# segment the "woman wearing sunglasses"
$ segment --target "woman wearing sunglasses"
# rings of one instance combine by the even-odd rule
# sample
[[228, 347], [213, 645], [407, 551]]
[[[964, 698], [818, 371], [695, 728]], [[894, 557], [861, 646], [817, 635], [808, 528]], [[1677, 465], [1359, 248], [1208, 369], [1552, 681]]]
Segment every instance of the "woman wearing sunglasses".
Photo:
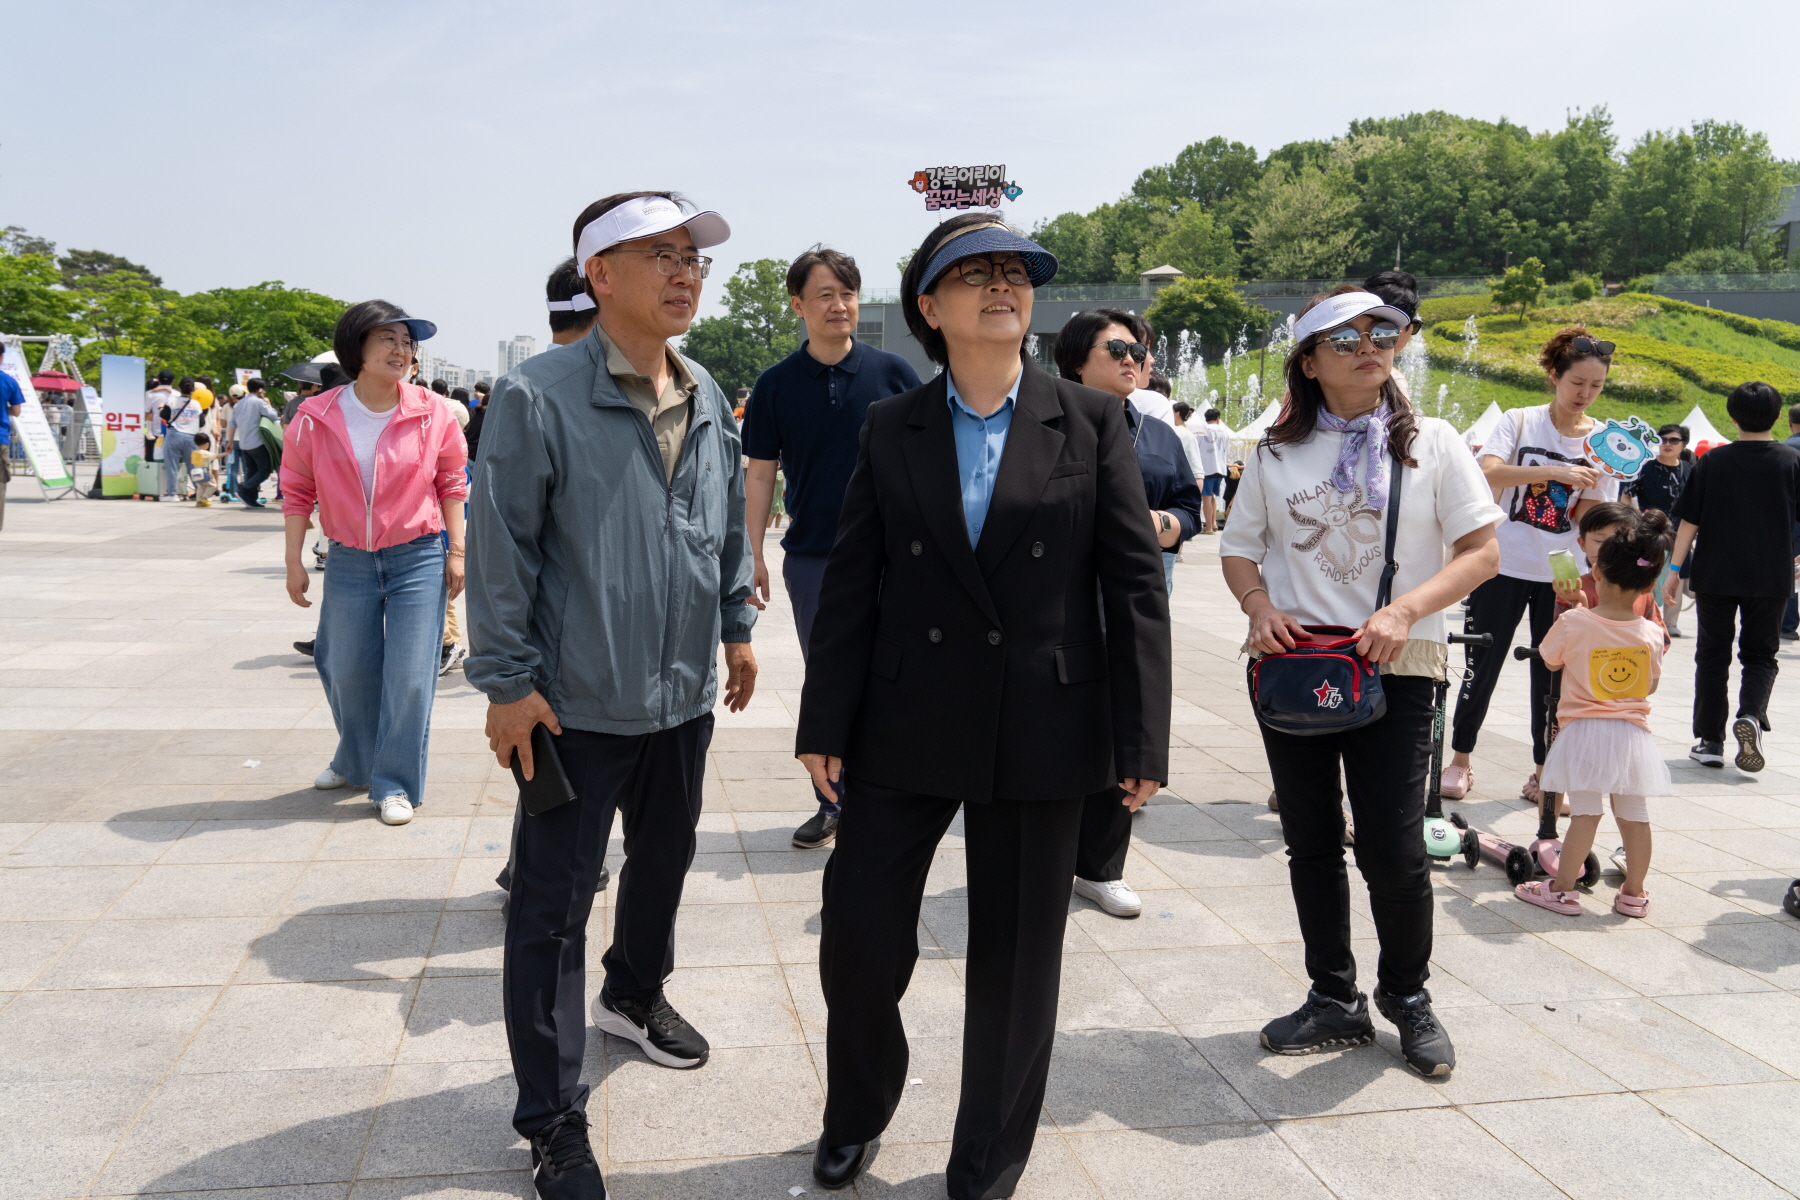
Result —
[[1054, 1037], [1062, 944], [1084, 796], [1118, 783], [1134, 810], [1166, 780], [1171, 668], [1166, 589], [1127, 421], [1114, 397], [1043, 373], [1023, 350], [1036, 288], [1055, 275], [1056, 258], [989, 215], [966, 214], [938, 224], [914, 254], [901, 283], [908, 331], [945, 371], [926, 385], [871, 404], [823, 581], [811, 640], [795, 749], [821, 792], [846, 781], [840, 830], [825, 873], [819, 974], [829, 1008], [827, 1102], [813, 1172], [826, 1188], [843, 1187], [861, 1171], [905, 1090], [909, 1049], [898, 1006], [918, 954], [915, 930], [936, 847], [961, 810], [969, 901], [961, 1098], [945, 1180], [953, 1200], [1010, 1197], [1027, 1162], [1043, 1099]]
[[[1449, 1037], [1437, 1023], [1426, 986], [1432, 942], [1433, 900], [1422, 831], [1436, 681], [1447, 671], [1444, 610], [1494, 573], [1498, 560], [1493, 527], [1501, 515], [1457, 431], [1442, 420], [1418, 417], [1391, 377], [1394, 348], [1408, 317], [1371, 292], [1348, 286], [1311, 303], [1295, 323], [1296, 344], [1285, 365], [1291, 405], [1249, 457], [1220, 551], [1225, 580], [1250, 620], [1249, 648], [1259, 656], [1291, 650], [1309, 625], [1353, 628], [1359, 653], [1380, 669], [1386, 713], [1349, 731], [1302, 736], [1260, 725], [1280, 812], [1311, 987], [1301, 1008], [1264, 1026], [1260, 1041], [1272, 1052], [1295, 1055], [1374, 1041], [1368, 998], [1357, 988], [1339, 785], [1341, 765], [1356, 826], [1355, 852], [1380, 946], [1374, 1005], [1398, 1027], [1403, 1056], [1426, 1076], [1448, 1074], [1456, 1062]], [[1377, 608], [1385, 566], [1389, 505], [1399, 495], [1391, 602]], [[1343, 703], [1339, 690], [1322, 685], [1316, 694], [1321, 711]]]
[[[1137, 410], [1131, 398], [1143, 374], [1149, 348], [1135, 336], [1139, 319], [1120, 310], [1099, 309], [1076, 313], [1061, 329], [1053, 354], [1061, 377], [1116, 395], [1128, 426], [1143, 481], [1149, 523], [1162, 552], [1166, 588], [1172, 596], [1174, 565], [1179, 544], [1199, 533], [1201, 518], [1199, 489], [1178, 434], [1170, 426]], [[1132, 810], [1121, 790], [1112, 786], [1085, 798], [1073, 889], [1114, 917], [1135, 918], [1142, 912], [1141, 900], [1122, 877], [1130, 841]]]
[[[1479, 465], [1498, 495], [1506, 517], [1499, 530], [1500, 573], [1468, 597], [1465, 626], [1468, 632], [1493, 634], [1492, 648], [1468, 647], [1469, 673], [1460, 689], [1453, 723], [1452, 760], [1443, 770], [1442, 793], [1449, 798], [1463, 798], [1473, 786], [1472, 754], [1520, 619], [1529, 615], [1531, 644], [1538, 644], [1553, 624], [1556, 595], [1549, 555], [1560, 550], [1573, 554], [1577, 576], [1588, 569], [1579, 541], [1579, 520], [1589, 506], [1619, 499], [1619, 481], [1593, 467], [1584, 440], [1597, 424], [1587, 413], [1605, 385], [1615, 344], [1592, 337], [1583, 326], [1561, 329], [1543, 348], [1539, 359], [1555, 396], [1549, 404], [1508, 411], [1483, 446]], [[1546, 754], [1546, 699], [1551, 682], [1549, 671], [1535, 658], [1530, 664], [1530, 711], [1534, 767], [1520, 794], [1535, 805], [1542, 799], [1537, 776]]]

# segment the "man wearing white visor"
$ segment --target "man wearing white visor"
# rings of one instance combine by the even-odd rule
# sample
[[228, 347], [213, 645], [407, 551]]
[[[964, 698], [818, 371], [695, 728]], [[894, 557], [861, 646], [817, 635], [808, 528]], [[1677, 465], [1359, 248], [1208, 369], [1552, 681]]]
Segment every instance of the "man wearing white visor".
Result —
[[[669, 1003], [662, 986], [674, 968], [674, 927], [685, 875], [692, 862], [718, 683], [715, 665], [724, 642], [726, 705], [735, 713], [749, 703], [757, 669], [750, 649], [752, 558], [745, 530], [742, 450], [729, 402], [707, 371], [668, 346], [691, 324], [711, 261], [698, 251], [725, 241], [730, 229], [717, 213], [696, 211], [669, 192], [614, 195], [589, 206], [575, 222], [574, 257], [598, 316], [585, 338], [529, 360], [497, 382], [483, 433], [471, 504], [469, 610], [475, 651], [464, 670], [491, 701], [486, 730], [499, 762], [568, 785], [547, 797], [532, 788], [514, 839], [503, 982], [508, 1041], [520, 1091], [512, 1123], [532, 1144], [538, 1194], [546, 1200], [603, 1200], [604, 1183], [590, 1143], [580, 1071], [586, 1042], [586, 930], [616, 810], [622, 816], [625, 852], [594, 1022], [665, 1067], [697, 1068], [707, 1061], [709, 1044]], [[556, 759], [533, 754], [532, 731], [544, 724]]]

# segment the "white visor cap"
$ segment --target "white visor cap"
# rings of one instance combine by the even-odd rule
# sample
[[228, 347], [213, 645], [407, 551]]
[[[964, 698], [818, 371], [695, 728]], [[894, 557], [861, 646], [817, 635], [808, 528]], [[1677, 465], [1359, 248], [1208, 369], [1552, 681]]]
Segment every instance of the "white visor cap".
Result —
[[1314, 334], [1337, 328], [1362, 315], [1370, 315], [1379, 320], [1386, 319], [1404, 331], [1413, 319], [1402, 310], [1386, 303], [1375, 292], [1357, 291], [1328, 297], [1297, 319], [1293, 329], [1295, 341], [1301, 341]]
[[578, 238], [574, 256], [579, 271], [585, 272], [585, 264], [589, 258], [621, 243], [686, 227], [697, 249], [724, 243], [730, 236], [729, 224], [715, 211], [686, 212], [676, 202], [660, 196], [649, 196], [625, 201], [586, 225]]
[[553, 312], [564, 312], [593, 310], [596, 306], [594, 300], [583, 292], [567, 300], [546, 300], [546, 310]]

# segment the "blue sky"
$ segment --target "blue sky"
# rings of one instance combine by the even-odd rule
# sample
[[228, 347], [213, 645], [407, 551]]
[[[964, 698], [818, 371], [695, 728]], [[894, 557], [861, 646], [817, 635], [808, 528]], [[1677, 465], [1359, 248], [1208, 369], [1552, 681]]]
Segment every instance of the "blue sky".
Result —
[[545, 337], [541, 281], [570, 245], [570, 223], [588, 201], [617, 190], [671, 186], [724, 213], [733, 225], [706, 299], [739, 260], [790, 256], [819, 240], [857, 255], [869, 286], [897, 284], [895, 262], [932, 221], [906, 183], [918, 167], [1002, 161], [1026, 191], [1006, 213], [1018, 225], [1118, 197], [1141, 170], [1214, 133], [1266, 149], [1291, 140], [1338, 135], [1352, 118], [1437, 108], [1543, 128], [1561, 125], [1567, 110], [1609, 104], [1622, 138], [1703, 118], [1737, 120], [1768, 133], [1779, 155], [1800, 158], [1800, 111], [1757, 40], [1778, 9], [1745, 3], [1536, 3], [1379, 6], [1367, 4], [849, 4], [383, 3], [59, 3], [9, 6], [2, 30], [10, 51], [0, 136], [0, 218], [71, 248], [101, 248], [147, 264], [183, 292], [277, 279], [355, 301], [379, 294], [441, 323], [437, 352], [465, 366], [493, 368], [496, 341], [520, 332]]

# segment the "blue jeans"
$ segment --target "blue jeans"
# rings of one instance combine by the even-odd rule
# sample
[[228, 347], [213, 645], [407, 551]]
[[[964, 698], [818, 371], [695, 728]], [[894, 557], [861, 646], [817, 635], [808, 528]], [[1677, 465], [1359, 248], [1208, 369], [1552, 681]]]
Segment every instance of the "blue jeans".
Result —
[[1178, 552], [1165, 550], [1162, 553], [1167, 593], [1172, 596], [1174, 579], [1174, 570]]
[[[808, 645], [818, 606], [819, 594], [827, 558], [820, 556], [790, 555], [785, 556], [783, 562], [783, 581], [793, 610], [804, 663], [808, 656]], [[835, 796], [827, 797], [814, 786], [815, 797], [821, 813], [836, 815], [840, 813], [843, 793], [842, 779], [834, 786]]]
[[182, 491], [182, 478], [192, 462], [190, 457], [196, 446], [192, 435], [171, 429], [167, 435], [163, 447], [163, 495], [179, 497]]
[[314, 657], [330, 704], [340, 740], [330, 768], [356, 786], [368, 785], [371, 800], [377, 804], [389, 795], [404, 794], [416, 808], [423, 803], [430, 718], [434, 701], [447, 595], [444, 542], [437, 534], [371, 552], [333, 543], [329, 546]]

